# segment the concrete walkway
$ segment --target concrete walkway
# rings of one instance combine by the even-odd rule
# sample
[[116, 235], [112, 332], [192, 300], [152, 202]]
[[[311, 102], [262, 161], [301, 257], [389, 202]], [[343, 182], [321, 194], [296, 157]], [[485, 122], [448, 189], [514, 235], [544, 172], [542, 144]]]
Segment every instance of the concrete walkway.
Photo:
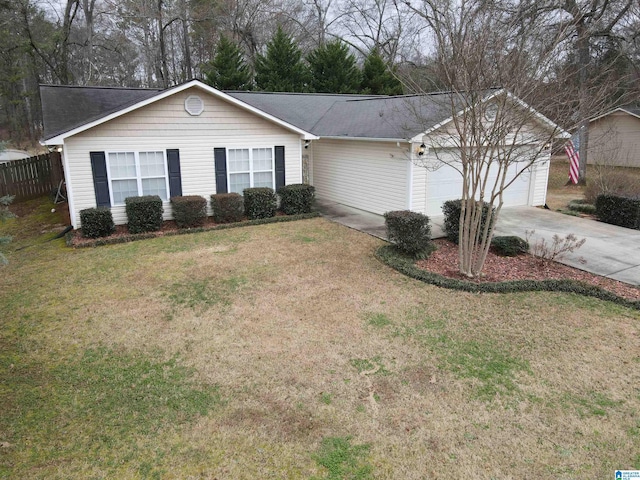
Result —
[[[526, 238], [526, 231], [535, 231], [530, 236], [530, 244], [544, 239], [550, 246], [554, 233], [563, 238], [569, 234], [574, 234], [579, 239], [586, 238], [585, 244], [573, 253], [565, 256], [561, 263], [593, 273], [635, 285], [640, 285], [640, 231], [629, 229], [533, 207], [503, 207], [496, 228], [495, 235], [515, 235]], [[319, 211], [328, 219], [387, 241], [384, 217], [339, 204], [318, 200]], [[431, 217], [433, 239], [445, 236], [442, 230], [443, 216]]]
[[[316, 204], [319, 210], [325, 218], [346, 226], [369, 234], [383, 240], [388, 240], [387, 235], [386, 228], [383, 216], [357, 209], [334, 202], [330, 202], [325, 200], [317, 199]], [[432, 228], [432, 238], [440, 238], [445, 236], [442, 230], [443, 217], [436, 218], [430, 217]]]

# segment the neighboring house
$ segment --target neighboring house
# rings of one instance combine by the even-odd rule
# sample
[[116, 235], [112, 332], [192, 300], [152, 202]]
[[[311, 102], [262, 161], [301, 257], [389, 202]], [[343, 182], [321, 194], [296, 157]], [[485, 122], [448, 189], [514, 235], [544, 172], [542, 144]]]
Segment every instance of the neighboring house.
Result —
[[[129, 196], [158, 193], [165, 201], [165, 218], [172, 218], [169, 197], [176, 195], [201, 195], [207, 198], [214, 193], [239, 192], [248, 187], [265, 186], [276, 188], [286, 184], [307, 182], [316, 186], [317, 197], [379, 214], [392, 210], [409, 209], [431, 215], [441, 215], [442, 201], [461, 197], [461, 177], [453, 168], [446, 166], [433, 170], [418, 166], [418, 158], [423, 163], [436, 162], [434, 150], [418, 157], [419, 145], [451, 122], [450, 109], [444, 108], [439, 95], [389, 97], [375, 96], [247, 92], [222, 92], [196, 80], [165, 90], [88, 87], [41, 86], [45, 145], [62, 148], [71, 220], [74, 227], [80, 227], [79, 210], [97, 206], [111, 207], [116, 224], [127, 223], [123, 200]], [[545, 203], [549, 161], [539, 163], [509, 187], [504, 198], [507, 205], [541, 205]], [[558, 129], [552, 122], [538, 114], [535, 128]], [[522, 145], [524, 150], [537, 150], [541, 145]], [[545, 150], [543, 160], [547, 160], [550, 152]]]
[[627, 105], [615, 109], [591, 120], [589, 124], [589, 135], [588, 164], [594, 164], [620, 166], [640, 167], [640, 106], [634, 105]]
[[22, 150], [12, 149], [5, 149], [0, 152], [0, 164], [7, 163], [14, 160], [29, 158], [30, 156], [28, 152]]

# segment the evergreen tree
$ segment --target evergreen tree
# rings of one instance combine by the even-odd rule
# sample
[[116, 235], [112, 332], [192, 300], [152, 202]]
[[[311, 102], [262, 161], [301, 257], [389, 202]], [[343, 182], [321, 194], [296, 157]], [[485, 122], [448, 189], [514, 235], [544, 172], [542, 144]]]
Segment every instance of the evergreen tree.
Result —
[[252, 84], [251, 71], [245, 62], [242, 50], [234, 43], [222, 35], [217, 46], [215, 57], [211, 62], [205, 78], [207, 84], [221, 90], [246, 90], [251, 89]]
[[306, 90], [307, 86], [308, 71], [302, 60], [302, 52], [290, 37], [279, 26], [274, 36], [267, 45], [266, 55], [257, 55], [255, 67], [257, 87], [261, 90], [279, 92], [302, 92]]
[[320, 46], [313, 51], [308, 55], [311, 77], [310, 84], [313, 91], [325, 93], [358, 93], [361, 80], [361, 73], [357, 67], [354, 55], [350, 54], [347, 46], [338, 39]]
[[373, 49], [366, 58], [363, 69], [363, 75], [361, 87], [362, 93], [378, 95], [399, 95], [403, 93], [402, 85], [389, 69], [377, 49]]

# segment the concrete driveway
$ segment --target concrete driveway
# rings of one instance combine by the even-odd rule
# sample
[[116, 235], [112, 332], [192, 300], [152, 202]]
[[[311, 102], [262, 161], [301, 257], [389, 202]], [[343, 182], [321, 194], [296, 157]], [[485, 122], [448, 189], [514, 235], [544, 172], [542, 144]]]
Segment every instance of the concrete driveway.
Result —
[[[572, 233], [580, 239], [586, 238], [585, 244], [572, 254], [567, 254], [561, 263], [593, 273], [635, 285], [640, 285], [640, 231], [629, 229], [533, 207], [503, 207], [496, 229], [495, 235], [515, 235], [525, 238], [527, 230], [535, 232], [530, 236], [530, 244], [544, 238], [549, 245], [555, 233], [563, 238]], [[382, 239], [387, 240], [383, 216], [338, 204], [319, 200], [318, 205], [320, 211], [326, 218]], [[433, 239], [445, 236], [442, 230], [443, 216], [431, 217]]]
[[566, 215], [560, 213], [533, 207], [508, 207], [502, 209], [495, 235], [517, 235], [524, 238], [526, 229], [536, 231], [529, 240], [532, 244], [543, 237], [549, 245], [554, 234], [564, 237], [572, 233], [580, 239], [585, 238], [586, 242], [580, 249], [566, 256], [562, 263], [593, 273], [635, 285], [640, 285], [640, 231], [616, 226], [592, 220]]

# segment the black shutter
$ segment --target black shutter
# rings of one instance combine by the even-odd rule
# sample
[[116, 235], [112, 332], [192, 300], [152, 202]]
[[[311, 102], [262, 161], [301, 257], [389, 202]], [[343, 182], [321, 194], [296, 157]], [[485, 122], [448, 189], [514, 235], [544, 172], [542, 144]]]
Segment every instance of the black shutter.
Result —
[[93, 176], [95, 194], [96, 196], [96, 203], [97, 207], [110, 207], [109, 183], [108, 182], [106, 162], [106, 157], [104, 152], [90, 152], [90, 157]]
[[179, 149], [169, 149], [166, 151], [169, 180], [170, 197], [181, 196], [182, 194], [181, 181], [180, 160]]
[[216, 183], [216, 193], [228, 193], [227, 184], [226, 154], [226, 148], [214, 148], [215, 171]]
[[285, 185], [285, 146], [275, 146], [275, 185], [277, 190]]

